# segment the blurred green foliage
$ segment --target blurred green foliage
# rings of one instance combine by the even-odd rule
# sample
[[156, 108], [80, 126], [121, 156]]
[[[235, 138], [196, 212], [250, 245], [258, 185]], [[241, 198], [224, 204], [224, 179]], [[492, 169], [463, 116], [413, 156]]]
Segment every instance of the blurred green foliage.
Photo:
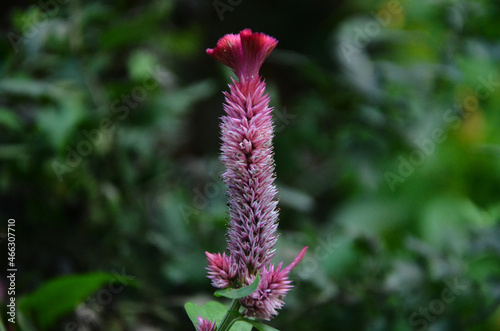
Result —
[[[59, 317], [72, 311], [91, 294], [106, 284], [115, 292], [115, 287], [118, 291], [120, 286], [115, 286], [111, 287], [116, 280], [112, 274], [100, 273], [65, 276], [59, 277], [46, 282], [36, 291], [24, 297], [19, 304], [19, 310], [26, 314], [31, 314], [30, 318], [39, 321], [41, 329], [46, 329], [55, 323]], [[107, 290], [107, 292], [100, 292], [102, 301], [110, 301], [112, 294], [111, 290]]]
[[[224, 1], [225, 11], [210, 1], [42, 1], [4, 5], [0, 49], [0, 193], [2, 234], [10, 217], [16, 219], [17, 297], [31, 303], [38, 316], [17, 305], [26, 330], [50, 330], [187, 330], [192, 328], [183, 307], [188, 300], [202, 305], [212, 298], [213, 289], [206, 277], [204, 251], [221, 251], [225, 246], [226, 199], [220, 179], [218, 118], [222, 115], [223, 90], [227, 89], [229, 71], [204, 54], [221, 36], [248, 28], [274, 36], [281, 42], [262, 69], [275, 109], [275, 153], [281, 212], [280, 236], [276, 260], [290, 261], [305, 244], [311, 249], [292, 275], [296, 288], [287, 296], [285, 309], [269, 325], [281, 330], [500, 330], [500, 111], [500, 7], [497, 1], [487, 0], [302, 2]], [[91, 272], [124, 272], [135, 280], [138, 286], [126, 286], [110, 300], [83, 300], [97, 297], [86, 274]], [[32, 299], [59, 276], [72, 274], [81, 277], [81, 289], [53, 289], [63, 309], [49, 320], [50, 303]]]

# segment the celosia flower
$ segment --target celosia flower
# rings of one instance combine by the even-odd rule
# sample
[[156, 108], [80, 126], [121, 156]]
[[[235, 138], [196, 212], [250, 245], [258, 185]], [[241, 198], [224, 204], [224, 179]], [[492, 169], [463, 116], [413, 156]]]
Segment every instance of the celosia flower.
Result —
[[222, 177], [228, 189], [230, 221], [227, 238], [230, 255], [239, 265], [240, 269], [248, 269], [252, 274], [269, 263], [274, 255], [274, 248], [277, 238], [276, 232], [278, 217], [276, 195], [277, 191], [274, 182], [274, 166], [272, 146], [273, 126], [268, 95], [265, 95], [265, 84], [258, 75], [258, 71], [265, 59], [278, 43], [274, 38], [246, 29], [238, 35], [227, 35], [218, 41], [216, 49], [208, 49], [206, 53], [233, 69], [240, 82], [233, 81], [233, 84], [229, 85], [230, 93], [225, 92], [226, 102], [224, 109], [227, 115], [222, 117], [222, 152], [221, 159], [226, 168]]
[[216, 323], [203, 318], [199, 316], [197, 317], [198, 321], [197, 331], [214, 331], [215, 329]]
[[[221, 130], [221, 160], [227, 169], [221, 177], [226, 185], [229, 201], [229, 217], [227, 240], [229, 257], [207, 253], [209, 277], [215, 287], [224, 287], [234, 282], [233, 269], [237, 272], [235, 286], [248, 286], [255, 279], [255, 275], [260, 271], [261, 279], [258, 289], [254, 294], [239, 301], [246, 307], [246, 315], [266, 319], [270, 319], [283, 304], [281, 300], [292, 286], [287, 276], [290, 271], [304, 256], [306, 247], [288, 268], [281, 270], [281, 264], [275, 269], [270, 263], [275, 254], [274, 247], [277, 241], [278, 211], [277, 206], [272, 139], [273, 135], [272, 109], [269, 105], [269, 97], [265, 92], [265, 82], [259, 77], [259, 70], [265, 59], [277, 45], [277, 40], [262, 33], [254, 33], [248, 28], [235, 35], [229, 34], [220, 39], [215, 49], [207, 49], [207, 53], [233, 70], [238, 80], [233, 79], [225, 96], [224, 110], [226, 115], [222, 117]], [[236, 269], [230, 268], [233, 262]]]

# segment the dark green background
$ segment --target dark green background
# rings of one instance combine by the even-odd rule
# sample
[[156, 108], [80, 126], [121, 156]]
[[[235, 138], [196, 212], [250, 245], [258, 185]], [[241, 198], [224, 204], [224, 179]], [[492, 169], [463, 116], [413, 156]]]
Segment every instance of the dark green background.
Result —
[[[225, 34], [248, 28], [276, 37], [280, 43], [261, 69], [275, 110], [275, 158], [281, 212], [276, 260], [289, 263], [304, 245], [310, 246], [307, 256], [291, 275], [297, 287], [285, 298], [285, 309], [269, 324], [281, 330], [500, 330], [500, 321], [500, 19], [500, 7], [496, 0], [464, 1], [276, 1], [219, 1], [230, 8], [219, 16], [213, 1], [54, 1], [3, 3], [0, 46], [0, 215], [3, 235], [8, 217], [16, 219], [17, 302], [24, 330], [193, 330], [182, 306], [188, 301], [202, 303], [212, 299], [213, 290], [206, 276], [204, 251], [222, 251], [225, 246], [226, 199], [220, 177], [218, 122], [230, 71], [205, 54]], [[107, 301], [104, 290], [121, 288]], [[116, 279], [116, 273], [128, 275], [130, 282]], [[82, 275], [58, 282], [57, 276]]]

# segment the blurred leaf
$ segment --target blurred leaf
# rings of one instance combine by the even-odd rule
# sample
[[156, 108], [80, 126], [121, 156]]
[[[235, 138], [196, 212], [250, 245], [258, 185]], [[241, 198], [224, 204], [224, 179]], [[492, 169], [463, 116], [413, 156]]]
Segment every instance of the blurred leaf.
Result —
[[362, 255], [355, 250], [354, 243], [352, 239], [345, 237], [335, 239], [336, 246], [333, 248], [319, 246], [327, 253], [323, 263], [326, 270], [330, 276], [336, 279], [342, 279], [342, 277], [350, 277], [355, 272], [359, 271], [361, 270], [355, 266], [361, 258], [362, 260]]
[[49, 97], [55, 99], [66, 96], [64, 91], [50, 83], [38, 81], [30, 79], [18, 78], [3, 78], [0, 82], [0, 93], [6, 93], [14, 95], [25, 96], [33, 98]]
[[202, 100], [215, 93], [215, 88], [213, 80], [209, 79], [207, 80], [203, 80], [177, 90], [166, 93], [161, 99], [164, 106], [171, 112], [179, 114], [184, 113], [188, 110], [191, 105]]
[[21, 298], [19, 303], [19, 307], [26, 315], [31, 316], [37, 321], [41, 328], [45, 330], [49, 328], [62, 316], [72, 311], [86, 298], [105, 284], [116, 280], [115, 275], [106, 273], [91, 273], [89, 274], [63, 276], [50, 280], [43, 284], [35, 291]]
[[139, 44], [146, 41], [146, 37], [151, 36], [154, 29], [154, 22], [148, 21], [148, 17], [144, 16], [144, 17], [127, 20], [121, 22], [117, 22], [111, 26], [101, 34], [100, 39], [102, 49], [110, 50], [114, 50], [118, 48], [133, 44]]
[[74, 94], [68, 93], [65, 97], [60, 100], [60, 107], [57, 108], [49, 107], [42, 111], [38, 112], [38, 125], [43, 134], [47, 136], [49, 141], [54, 149], [60, 150], [69, 142], [69, 138], [76, 128], [80, 121], [84, 118], [85, 112], [85, 107], [82, 98]]
[[17, 131], [21, 129], [21, 122], [20, 120], [12, 110], [9, 110], [4, 108], [0, 108], [0, 126], [4, 126], [8, 129], [15, 130]]
[[144, 50], [140, 50], [131, 54], [128, 61], [128, 69], [130, 73], [130, 77], [134, 80], [138, 80], [142, 79], [151, 75], [151, 68], [154, 68], [158, 62], [157, 58], [151, 53]]
[[1, 320], [0, 318], [0, 331], [6, 331], [3, 321], [3, 317]]
[[429, 203], [423, 211], [423, 215], [420, 224], [422, 238], [429, 243], [435, 248], [439, 250], [453, 249], [456, 252], [463, 252], [467, 246], [467, 234], [466, 232], [468, 221], [459, 211], [464, 209], [464, 201], [457, 199], [453, 199], [441, 197]]
[[23, 331], [37, 331], [38, 329], [34, 326], [32, 321], [21, 311], [18, 311], [17, 313], [17, 317], [20, 328]]
[[487, 279], [500, 278], [500, 264], [497, 256], [489, 256], [485, 257], [479, 258], [471, 262], [468, 266], [468, 274], [479, 283], [482, 284], [489, 280]]
[[26, 158], [28, 155], [28, 150], [26, 145], [22, 144], [12, 144], [8, 145], [4, 144], [0, 144], [0, 159], [13, 159]]
[[181, 56], [187, 56], [192, 54], [198, 52], [201, 47], [201, 45], [198, 31], [191, 29], [192, 30], [178, 31], [173, 33], [165, 34], [162, 38], [162, 45], [171, 52], [176, 55]]
[[405, 201], [398, 201], [398, 199], [388, 199], [379, 197], [373, 200], [363, 199], [351, 202], [350, 205], [344, 207], [337, 218], [337, 222], [345, 226], [346, 233], [354, 237], [361, 236], [378, 236], [390, 241], [394, 240], [397, 242], [401, 240], [400, 231], [405, 228], [408, 222], [408, 215], [409, 211], [405, 205]]
[[310, 195], [303, 191], [285, 186], [283, 185], [279, 185], [280, 197], [280, 204], [288, 206], [302, 212], [308, 212], [312, 210], [314, 206], [314, 200]]

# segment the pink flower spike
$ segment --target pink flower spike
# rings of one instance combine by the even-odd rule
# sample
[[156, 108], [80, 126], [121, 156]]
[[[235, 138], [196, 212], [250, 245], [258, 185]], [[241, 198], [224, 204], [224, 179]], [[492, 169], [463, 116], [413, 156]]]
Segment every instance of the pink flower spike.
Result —
[[266, 266], [274, 255], [274, 248], [278, 235], [276, 231], [278, 225], [277, 192], [274, 182], [274, 164], [272, 147], [273, 127], [269, 97], [265, 92], [265, 83], [258, 75], [258, 71], [264, 60], [275, 47], [277, 43], [275, 39], [261, 33], [253, 33], [249, 28], [236, 35], [227, 35], [220, 39], [215, 48], [207, 50], [208, 54], [232, 68], [238, 77], [239, 83], [233, 80], [229, 87], [230, 91], [225, 93], [226, 101], [224, 107], [226, 115], [222, 117], [221, 130], [222, 135], [221, 160], [227, 169], [222, 177], [227, 189], [229, 201], [229, 213], [230, 217], [227, 234], [228, 250], [231, 256], [238, 265], [240, 280], [245, 274], [252, 275]]
[[227, 189], [229, 217], [226, 239], [229, 256], [218, 254], [206, 253], [208, 264], [207, 270], [213, 286], [220, 288], [249, 286], [259, 273], [261, 277], [256, 292], [238, 301], [246, 308], [244, 315], [267, 320], [271, 319], [284, 304], [283, 299], [292, 286], [288, 276], [291, 271], [304, 257], [307, 247], [302, 250], [289, 266], [282, 270], [282, 262], [276, 267], [270, 263], [275, 254], [275, 247], [278, 237], [277, 229], [279, 213], [273, 152], [274, 129], [268, 95], [265, 91], [266, 85], [259, 75], [259, 70], [265, 59], [277, 45], [276, 39], [261, 33], [254, 33], [248, 28], [236, 35], [230, 34], [220, 39], [214, 49], [207, 49], [208, 54], [229, 67], [235, 72], [238, 80], [232, 79], [228, 92], [224, 92], [225, 98], [224, 109], [225, 115], [221, 117], [221, 153], [220, 158], [226, 169], [221, 176]]
[[208, 276], [212, 281], [212, 285], [217, 288], [224, 288], [228, 287], [233, 280], [237, 277], [237, 265], [230, 256], [226, 256], [224, 252], [222, 255], [220, 253], [214, 254], [208, 253], [210, 252], [205, 252], [206, 256], [207, 256], [208, 266], [206, 269], [208, 270]]
[[199, 316], [197, 317], [198, 321], [197, 331], [215, 331], [215, 329], [216, 323], [203, 318]]
[[214, 49], [207, 49], [208, 54], [220, 62], [229, 67], [234, 71], [240, 82], [257, 76], [260, 68], [266, 59], [278, 43], [276, 39], [262, 33], [253, 33], [250, 29], [246, 29], [237, 34], [228, 34], [221, 38]]

